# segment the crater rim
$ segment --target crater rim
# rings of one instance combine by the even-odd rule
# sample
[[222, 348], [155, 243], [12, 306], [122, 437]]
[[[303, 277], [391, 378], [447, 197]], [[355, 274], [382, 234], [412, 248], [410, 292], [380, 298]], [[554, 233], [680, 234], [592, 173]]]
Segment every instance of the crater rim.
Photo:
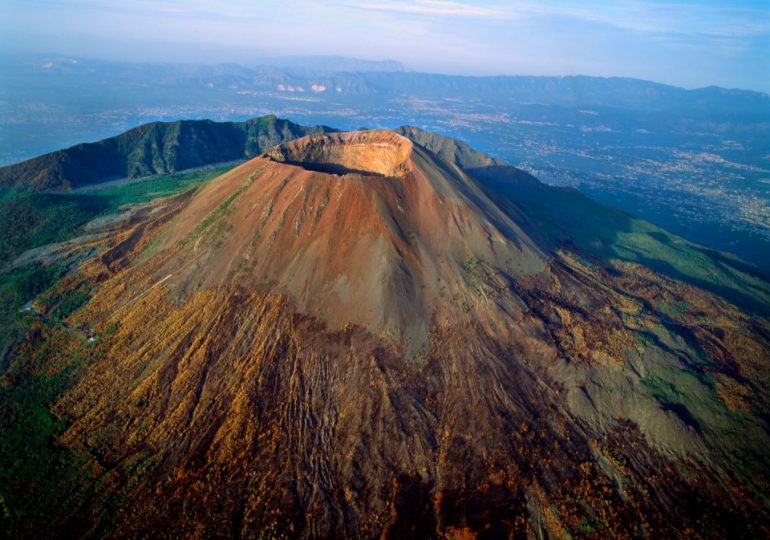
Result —
[[396, 133], [386, 130], [348, 132], [316, 134], [303, 137], [274, 147], [265, 152], [264, 156], [272, 161], [302, 168], [306, 170], [341, 176], [352, 174], [364, 176], [389, 177], [402, 177], [412, 169], [409, 160], [413, 147], [410, 140]]

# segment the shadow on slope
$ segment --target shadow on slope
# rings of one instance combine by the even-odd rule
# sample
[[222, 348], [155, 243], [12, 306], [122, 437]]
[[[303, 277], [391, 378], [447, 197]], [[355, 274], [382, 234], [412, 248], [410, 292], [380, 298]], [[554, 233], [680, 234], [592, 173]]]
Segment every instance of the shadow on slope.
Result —
[[286, 164], [303, 168], [307, 170], [312, 171], [341, 176], [352, 174], [357, 174], [363, 176], [372, 176], [384, 178], [385, 176], [381, 174], [367, 170], [362, 169], [350, 168], [334, 163], [326, 163], [318, 162], [314, 163], [299, 161], [286, 161]]
[[770, 277], [760, 269], [730, 254], [719, 252], [681, 238], [649, 223], [594, 201], [572, 188], [558, 188], [545, 185], [529, 174], [511, 166], [490, 166], [468, 170], [471, 174], [481, 182], [507, 211], [523, 212], [533, 220], [552, 249], [562, 245], [575, 247], [588, 254], [605, 259], [613, 258], [641, 264], [672, 278], [680, 280], [713, 292], [745, 308], [763, 315], [770, 315]]

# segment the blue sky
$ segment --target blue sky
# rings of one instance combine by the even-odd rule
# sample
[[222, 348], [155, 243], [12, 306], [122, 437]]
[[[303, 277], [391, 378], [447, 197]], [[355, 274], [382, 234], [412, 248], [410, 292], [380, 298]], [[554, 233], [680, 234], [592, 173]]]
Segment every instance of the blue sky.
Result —
[[633, 76], [687, 87], [712, 85], [770, 91], [770, 1], [676, 1], [598, 0], [537, 2], [533, 1], [357, 0], [250, 0], [170, 0], [3, 0], [0, 4], [0, 46], [5, 52], [18, 50], [134, 60], [252, 63], [261, 56], [328, 54], [374, 59], [395, 59], [419, 71], [467, 74], [513, 74]]

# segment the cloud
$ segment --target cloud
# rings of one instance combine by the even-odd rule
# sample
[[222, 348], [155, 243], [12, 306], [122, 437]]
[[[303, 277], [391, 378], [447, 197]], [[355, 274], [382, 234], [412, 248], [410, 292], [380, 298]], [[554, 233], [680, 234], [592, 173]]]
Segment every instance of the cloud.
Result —
[[506, 13], [500, 10], [487, 8], [464, 3], [446, 0], [418, 0], [414, 2], [408, 2], [391, 0], [376, 2], [343, 3], [344, 6], [362, 10], [372, 11], [393, 12], [405, 14], [443, 16], [475, 17], [480, 18], [504, 18]]
[[766, 34], [770, 33], [770, 10], [762, 6], [755, 8], [737, 8], [706, 4], [690, 4], [682, 2], [643, 2], [636, 0], [618, 0], [610, 2], [600, 2], [585, 3], [577, 7], [559, 6], [532, 6], [525, 8], [532, 13], [559, 15], [596, 23], [605, 24], [626, 30], [647, 34], [700, 34], [723, 35], [727, 37], [746, 37]]
[[362, 11], [374, 11], [417, 16], [451, 17], [456, 19], [469, 18], [506, 21], [528, 19], [546, 21], [553, 18], [558, 18], [591, 24], [605, 25], [650, 36], [691, 34], [694, 38], [700, 35], [722, 36], [736, 39], [770, 34], [770, 10], [762, 6], [750, 8], [708, 4], [688, 3], [684, 0], [649, 2], [637, 0], [589, 0], [581, 2], [565, 0], [548, 3], [519, 0], [512, 2], [482, 5], [476, 0], [461, 2], [449, 0], [418, 0], [414, 1], [398, 0], [347, 0], [336, 5]]

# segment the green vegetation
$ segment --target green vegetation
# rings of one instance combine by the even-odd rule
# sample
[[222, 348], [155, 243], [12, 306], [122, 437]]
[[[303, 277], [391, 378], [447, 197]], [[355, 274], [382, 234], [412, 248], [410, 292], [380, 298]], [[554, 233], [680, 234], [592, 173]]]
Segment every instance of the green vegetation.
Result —
[[119, 322], [114, 322], [109, 324], [105, 330], [105, 334], [108, 338], [109, 337], [113, 336], [117, 330], [118, 330], [120, 325]]
[[2, 202], [6, 200], [14, 197], [20, 194], [19, 190], [11, 189], [0, 188], [0, 202]]
[[474, 257], [470, 257], [463, 262], [463, 270], [467, 275], [472, 276], [476, 273], [478, 268], [482, 261]]
[[107, 187], [85, 193], [70, 194], [14, 193], [0, 200], [0, 231], [4, 231], [0, 238], [0, 269], [26, 250], [73, 238], [81, 226], [97, 217], [117, 212], [123, 205], [141, 203], [192, 189], [230, 170], [233, 165], [206, 168], [186, 173], [150, 178], [142, 181]]
[[229, 205], [240, 195], [243, 190], [243, 187], [232, 194], [224, 201], [202, 221], [195, 228], [190, 235], [191, 239], [195, 239], [201, 236], [211, 225], [230, 213]]
[[[114, 213], [127, 204], [143, 203], [160, 197], [165, 197], [195, 188], [233, 168], [229, 165], [206, 168], [190, 172], [152, 178], [77, 194], [25, 193], [4, 190], [0, 192], [0, 230], [4, 231], [0, 239], [0, 345], [11, 336], [13, 322], [18, 318], [20, 307], [49, 288], [66, 273], [67, 269], [63, 263], [48, 265], [34, 263], [15, 268], [9, 268], [8, 264], [25, 251], [45, 245], [70, 239], [78, 235], [82, 226], [97, 217]], [[69, 291], [65, 296], [59, 299], [53, 315], [58, 318], [64, 318], [87, 302], [87, 293], [83, 291]]]
[[24, 304], [49, 288], [66, 273], [66, 268], [61, 264], [46, 266], [39, 263], [35, 263], [12, 270], [0, 273], [0, 349], [13, 335], [13, 325], [20, 316], [20, 310]]
[[[17, 322], [27, 336], [0, 380], [0, 537], [34, 537], [33, 531], [45, 531], [55, 524], [61, 527], [61, 520], [75, 515], [83, 498], [99, 499], [102, 512], [90, 532], [99, 537], [110, 532], [113, 517], [123, 493], [120, 489], [103, 496], [105, 485], [109, 482], [134, 480], [143, 473], [151, 461], [151, 456], [139, 454], [141, 461], [128, 461], [117, 476], [101, 474], [94, 457], [86, 451], [69, 449], [59, 444], [57, 438], [68, 426], [67, 420], [51, 413], [52, 404], [80, 378], [84, 364], [102, 356], [106, 349], [103, 343], [92, 344], [85, 340], [80, 332], [62, 325], [54, 318], [49, 325], [36, 314], [19, 315]], [[85, 300], [82, 291], [61, 291], [55, 299], [59, 304], [52, 313], [62, 317]], [[105, 330], [104, 338], [107, 342], [117, 330], [118, 324], [114, 323]], [[78, 538], [86, 533], [76, 521], [70, 534]], [[61, 345], [74, 340], [75, 347]], [[100, 443], [97, 436], [93, 444]]]
[[139, 181], [101, 188], [88, 192], [89, 196], [109, 202], [109, 208], [113, 210], [123, 205], [140, 203], [181, 193], [194, 188], [232, 169], [235, 165], [229, 164], [208, 167], [188, 172], [155, 177]]
[[[189, 235], [189, 239], [193, 240], [198, 238], [203, 234], [214, 224], [231, 212], [231, 205], [248, 187], [262, 171], [262, 168], [259, 168], [250, 175], [245, 183], [222, 202], [202, 221], [196, 227]], [[221, 243], [222, 236], [232, 228], [227, 224], [218, 223], [214, 233], [217, 238], [217, 248]]]
[[111, 202], [108, 198], [80, 195], [48, 194], [25, 193], [7, 197], [0, 204], [0, 269], [26, 250], [71, 238], [78, 228], [98, 215], [110, 210]]
[[684, 301], [673, 303], [663, 303], [661, 306], [663, 313], [670, 317], [678, 317], [684, 315], [688, 311], [691, 306], [688, 302]]
[[481, 265], [484, 262], [474, 257], [470, 257], [463, 261], [463, 273], [468, 284], [478, 292], [481, 291], [481, 285], [483, 277], [484, 278]]
[[639, 263], [668, 276], [714, 292], [738, 305], [763, 314], [770, 314], [770, 288], [767, 275], [757, 268], [731, 255], [713, 250], [678, 237], [649, 223], [591, 200], [574, 189], [549, 187], [541, 184], [530, 177], [526, 178], [514, 169], [494, 167], [489, 170], [479, 169], [474, 173], [494, 190], [519, 206], [532, 221], [532, 225], [549, 246], [572, 246], [585, 253], [603, 259], [618, 259], [629, 262]]
[[[708, 418], [729, 416], [734, 418], [734, 413], [727, 409], [714, 390], [714, 383], [711, 374], [701, 370], [696, 366], [650, 365], [647, 372], [641, 377], [641, 382], [647, 394], [657, 400], [663, 409], [674, 413], [685, 423], [700, 431], [702, 426], [709, 426]], [[698, 351], [688, 350], [688, 355], [698, 357]]]
[[[23, 305], [55, 284], [68, 271], [64, 262], [45, 266], [38, 262], [11, 269], [8, 265], [26, 250], [70, 239], [80, 234], [83, 225], [97, 217], [117, 213], [124, 205], [141, 203], [193, 189], [229, 170], [232, 165], [207, 168], [179, 174], [150, 178], [141, 181], [112, 186], [77, 194], [19, 193], [5, 190], [0, 198], [0, 253], [0, 348], [13, 334], [13, 326]], [[69, 291], [58, 300], [52, 317], [63, 319], [87, 302], [88, 294], [84, 291]]]
[[55, 320], [63, 320], [86, 304], [90, 298], [90, 293], [80, 290], [66, 290], [58, 296], [56, 307], [52, 310], [51, 315]]
[[57, 358], [61, 351], [57, 339], [50, 339], [39, 348], [26, 350], [6, 373], [6, 380], [0, 387], [0, 491], [5, 500], [6, 511], [0, 520], [0, 530], [12, 536], [24, 536], [24, 527], [37, 526], [55, 522], [57, 518], [67, 515], [76, 509], [78, 493], [82, 491], [84, 479], [87, 475], [87, 464], [84, 458], [56, 444], [55, 437], [65, 429], [66, 423], [49, 412], [50, 404], [74, 382], [82, 359], [73, 357], [64, 360], [64, 366], [51, 374], [47, 371], [52, 358]]
[[595, 515], [590, 515], [585, 517], [579, 526], [579, 533], [584, 534], [590, 534], [594, 533], [598, 530], [600, 530], [605, 527], [600, 518]]
[[16, 164], [0, 168], [0, 187], [29, 191], [59, 190], [97, 184], [113, 178], [137, 178], [154, 175], [165, 175], [196, 167], [240, 160], [258, 155], [271, 146], [309, 134], [328, 131], [324, 126], [304, 127], [271, 115], [242, 122], [215, 122], [208, 120], [179, 121], [170, 123], [156, 122], [143, 125], [116, 136], [93, 143], [80, 144], [67, 149], [54, 152]]

